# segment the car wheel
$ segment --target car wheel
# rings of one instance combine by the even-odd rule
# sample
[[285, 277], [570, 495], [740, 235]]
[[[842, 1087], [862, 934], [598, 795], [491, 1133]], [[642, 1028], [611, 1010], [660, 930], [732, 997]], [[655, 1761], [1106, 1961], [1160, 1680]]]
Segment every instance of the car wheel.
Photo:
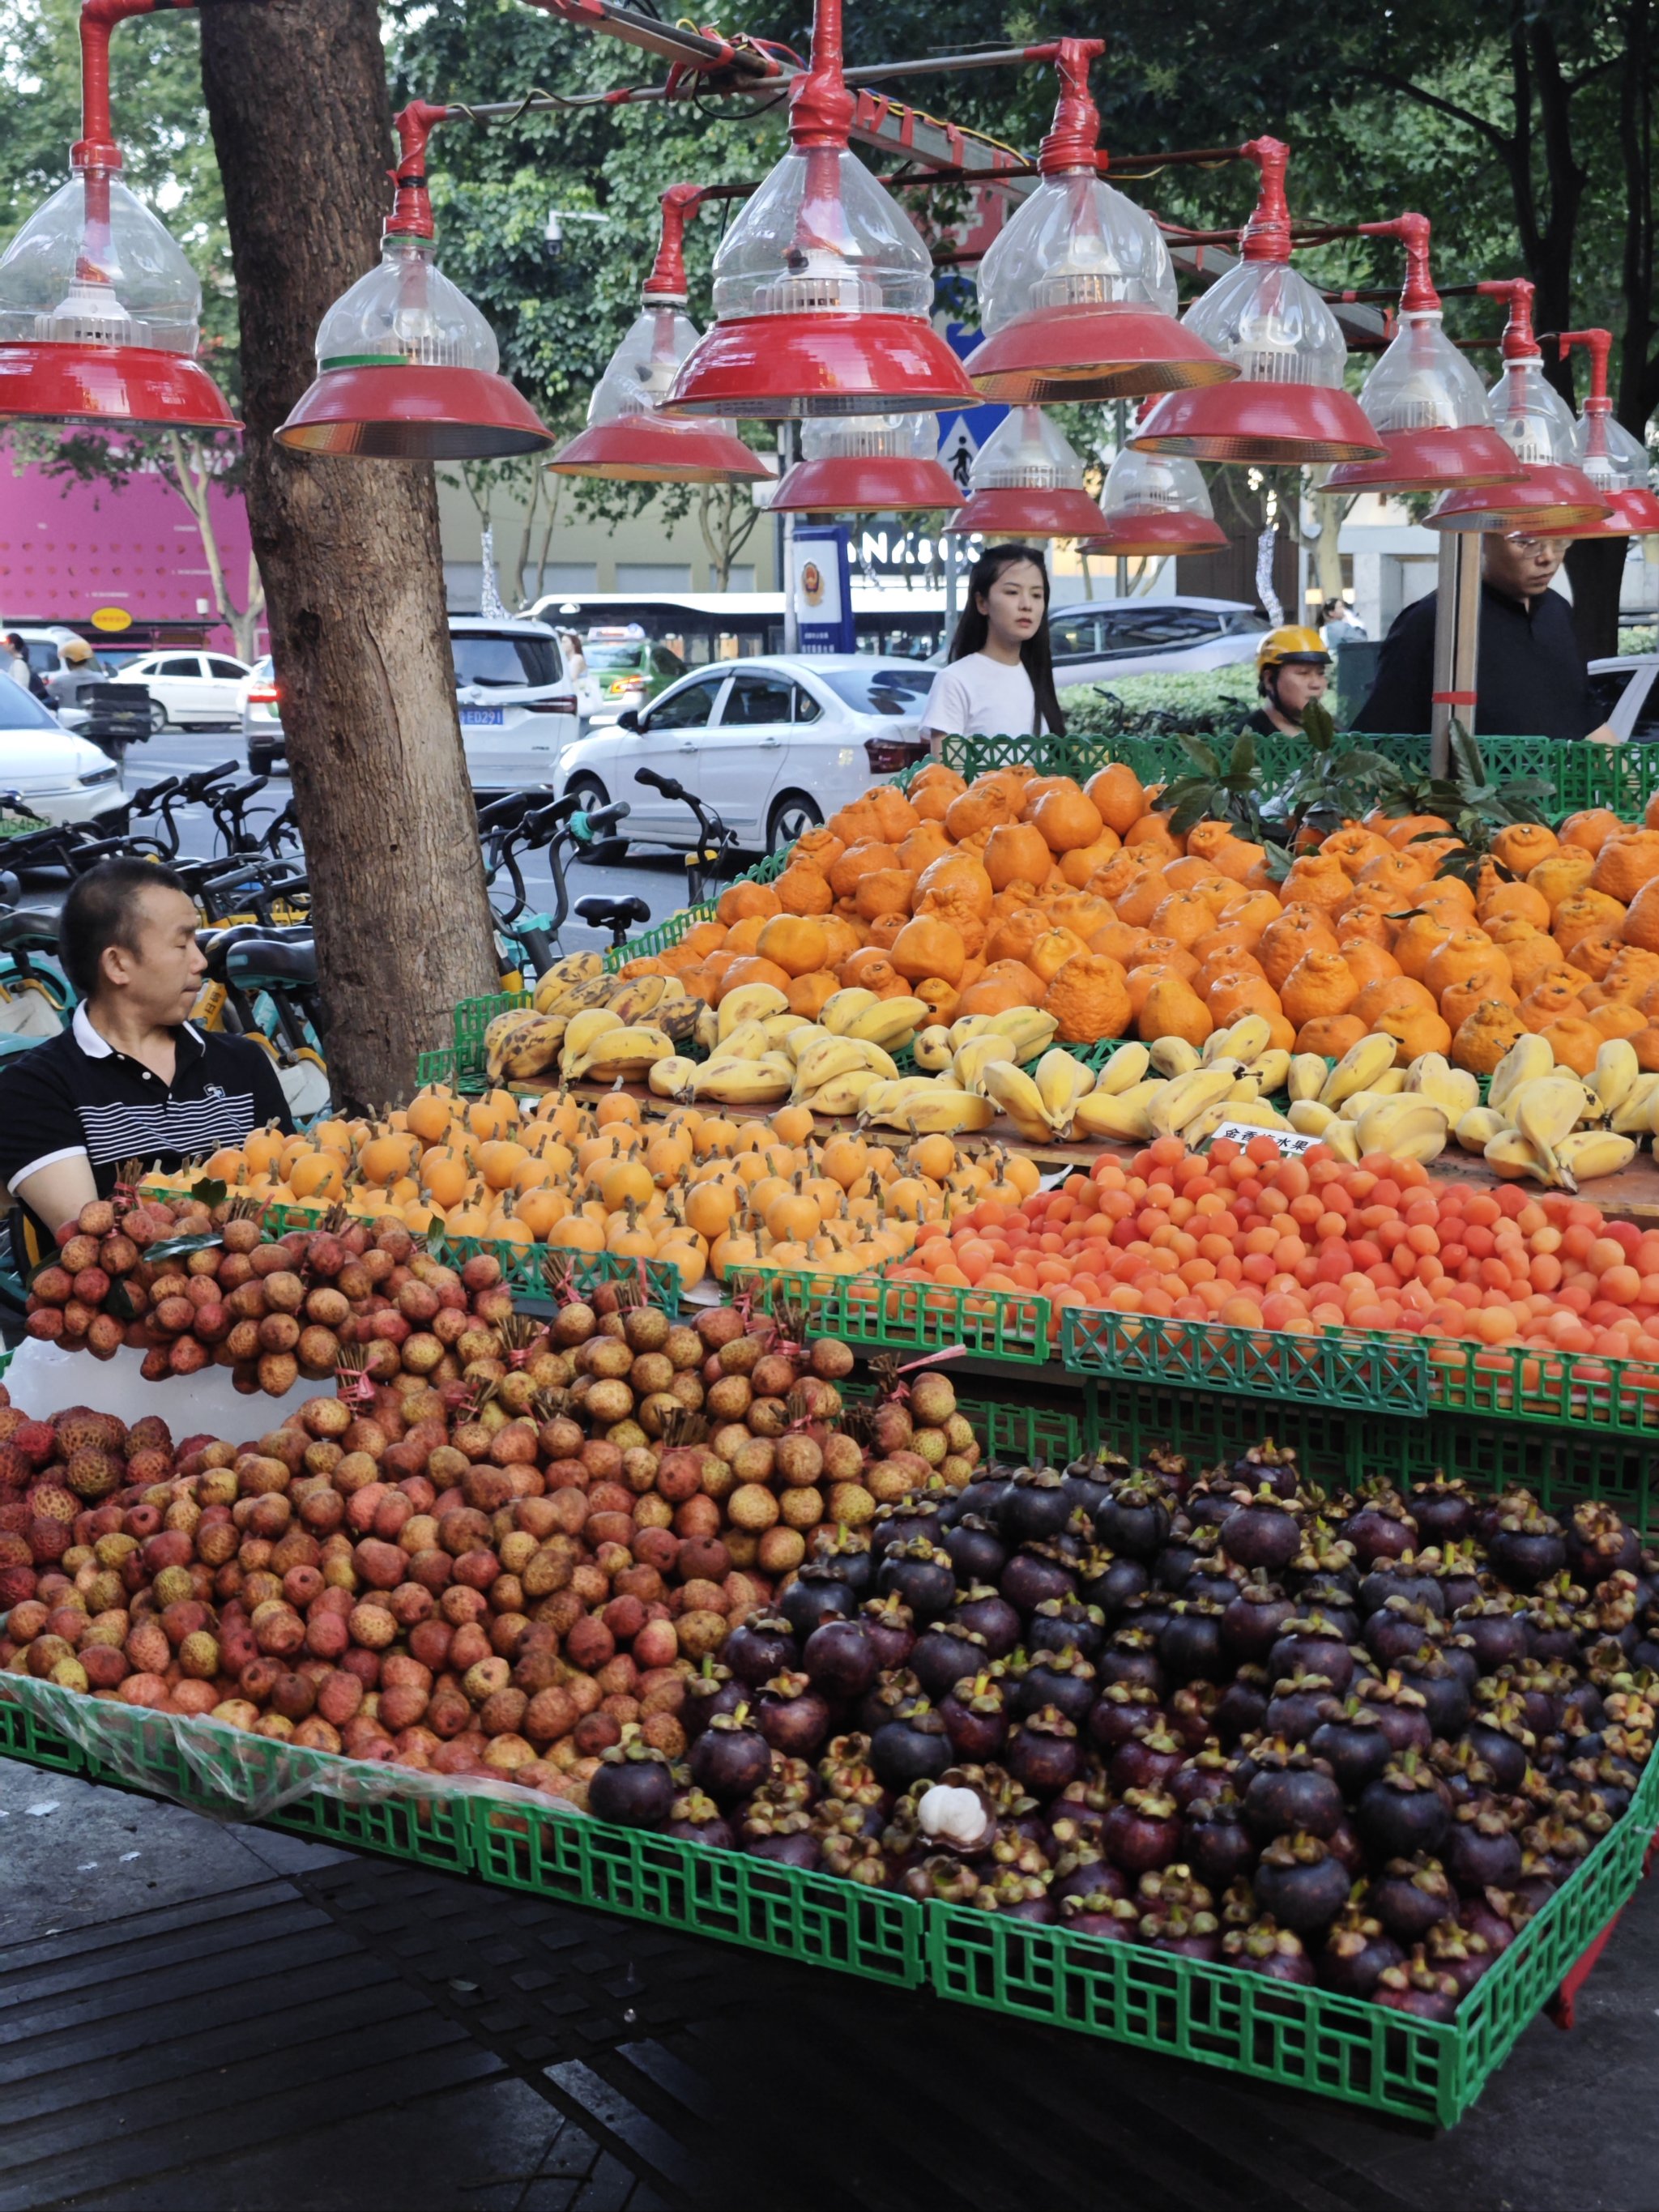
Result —
[[[573, 778], [565, 789], [564, 797], [579, 799], [584, 811], [609, 805], [609, 796], [604, 786], [595, 777], [579, 775]], [[600, 866], [616, 865], [627, 856], [628, 844], [624, 837], [603, 838], [591, 847], [586, 857]]]
[[247, 766], [250, 775], [270, 775], [274, 764], [274, 755], [269, 748], [258, 746], [250, 744], [247, 749]]
[[166, 708], [161, 701], [152, 698], [149, 702], [149, 728], [152, 735], [159, 735], [165, 732], [168, 724], [168, 715]]
[[769, 816], [767, 839], [768, 855], [776, 854], [787, 849], [808, 830], [822, 825], [824, 817], [812, 799], [797, 791], [785, 793], [775, 805]]

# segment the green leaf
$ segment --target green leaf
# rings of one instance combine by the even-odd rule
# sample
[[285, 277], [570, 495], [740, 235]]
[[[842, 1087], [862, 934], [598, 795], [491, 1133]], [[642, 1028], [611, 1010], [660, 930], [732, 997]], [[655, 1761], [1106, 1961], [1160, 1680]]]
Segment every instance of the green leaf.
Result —
[[204, 1178], [191, 1187], [189, 1196], [203, 1204], [210, 1211], [224, 1201], [228, 1194], [228, 1187], [224, 1182], [216, 1179]]
[[1183, 750], [1204, 775], [1212, 781], [1219, 778], [1222, 773], [1219, 757], [1212, 747], [1196, 738], [1187, 736], [1180, 739]]
[[197, 1251], [221, 1245], [224, 1241], [222, 1232], [217, 1231], [173, 1239], [144, 1248], [143, 1257], [151, 1261], [186, 1256]]
[[1238, 735], [1232, 748], [1228, 767], [1229, 781], [1237, 780], [1241, 784], [1255, 778], [1256, 769], [1255, 734], [1246, 730]]
[[137, 1317], [123, 1278], [112, 1279], [104, 1303], [104, 1310], [125, 1323], [130, 1322]]
[[1337, 733], [1334, 721], [1328, 708], [1319, 699], [1308, 702], [1300, 719], [1301, 729], [1313, 748], [1322, 754], [1333, 750]]

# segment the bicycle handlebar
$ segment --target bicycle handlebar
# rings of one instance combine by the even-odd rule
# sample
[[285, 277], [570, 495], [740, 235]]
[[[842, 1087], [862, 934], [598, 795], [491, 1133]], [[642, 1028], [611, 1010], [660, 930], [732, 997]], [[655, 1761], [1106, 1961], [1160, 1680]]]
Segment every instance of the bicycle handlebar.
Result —
[[689, 799], [684, 787], [678, 781], [647, 768], [642, 768], [635, 770], [635, 781], [656, 789], [670, 799]]
[[234, 777], [240, 771], [238, 763], [234, 759], [219, 763], [216, 767], [200, 771], [185, 779], [180, 787], [184, 797], [188, 800], [198, 803], [204, 799], [215, 786], [222, 782], [227, 776]]

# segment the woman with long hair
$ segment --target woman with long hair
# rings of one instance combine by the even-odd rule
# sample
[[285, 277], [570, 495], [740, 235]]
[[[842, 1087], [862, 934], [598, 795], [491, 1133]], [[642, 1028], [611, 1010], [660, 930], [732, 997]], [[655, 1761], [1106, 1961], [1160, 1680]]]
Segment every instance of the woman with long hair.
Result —
[[1049, 586], [1043, 556], [1030, 544], [1004, 544], [988, 550], [976, 561], [968, 578], [966, 605], [951, 641], [947, 665], [935, 679], [922, 715], [922, 727], [937, 757], [943, 736], [1064, 734], [1066, 723], [1056, 696], [1047, 619]]

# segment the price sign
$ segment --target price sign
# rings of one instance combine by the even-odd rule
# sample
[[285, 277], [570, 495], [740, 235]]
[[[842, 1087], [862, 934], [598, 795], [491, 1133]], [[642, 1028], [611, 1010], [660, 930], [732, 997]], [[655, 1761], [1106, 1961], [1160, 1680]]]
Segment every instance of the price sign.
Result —
[[1243, 1146], [1255, 1138], [1267, 1137], [1283, 1157], [1298, 1157], [1320, 1142], [1319, 1138], [1286, 1130], [1265, 1129], [1253, 1125], [1230, 1121], [1222, 1122], [1211, 1134], [1210, 1144], [1226, 1139]]
[[105, 606], [95, 610], [90, 617], [94, 627], [102, 632], [112, 633], [124, 631], [131, 626], [132, 617], [126, 609], [114, 606]]

